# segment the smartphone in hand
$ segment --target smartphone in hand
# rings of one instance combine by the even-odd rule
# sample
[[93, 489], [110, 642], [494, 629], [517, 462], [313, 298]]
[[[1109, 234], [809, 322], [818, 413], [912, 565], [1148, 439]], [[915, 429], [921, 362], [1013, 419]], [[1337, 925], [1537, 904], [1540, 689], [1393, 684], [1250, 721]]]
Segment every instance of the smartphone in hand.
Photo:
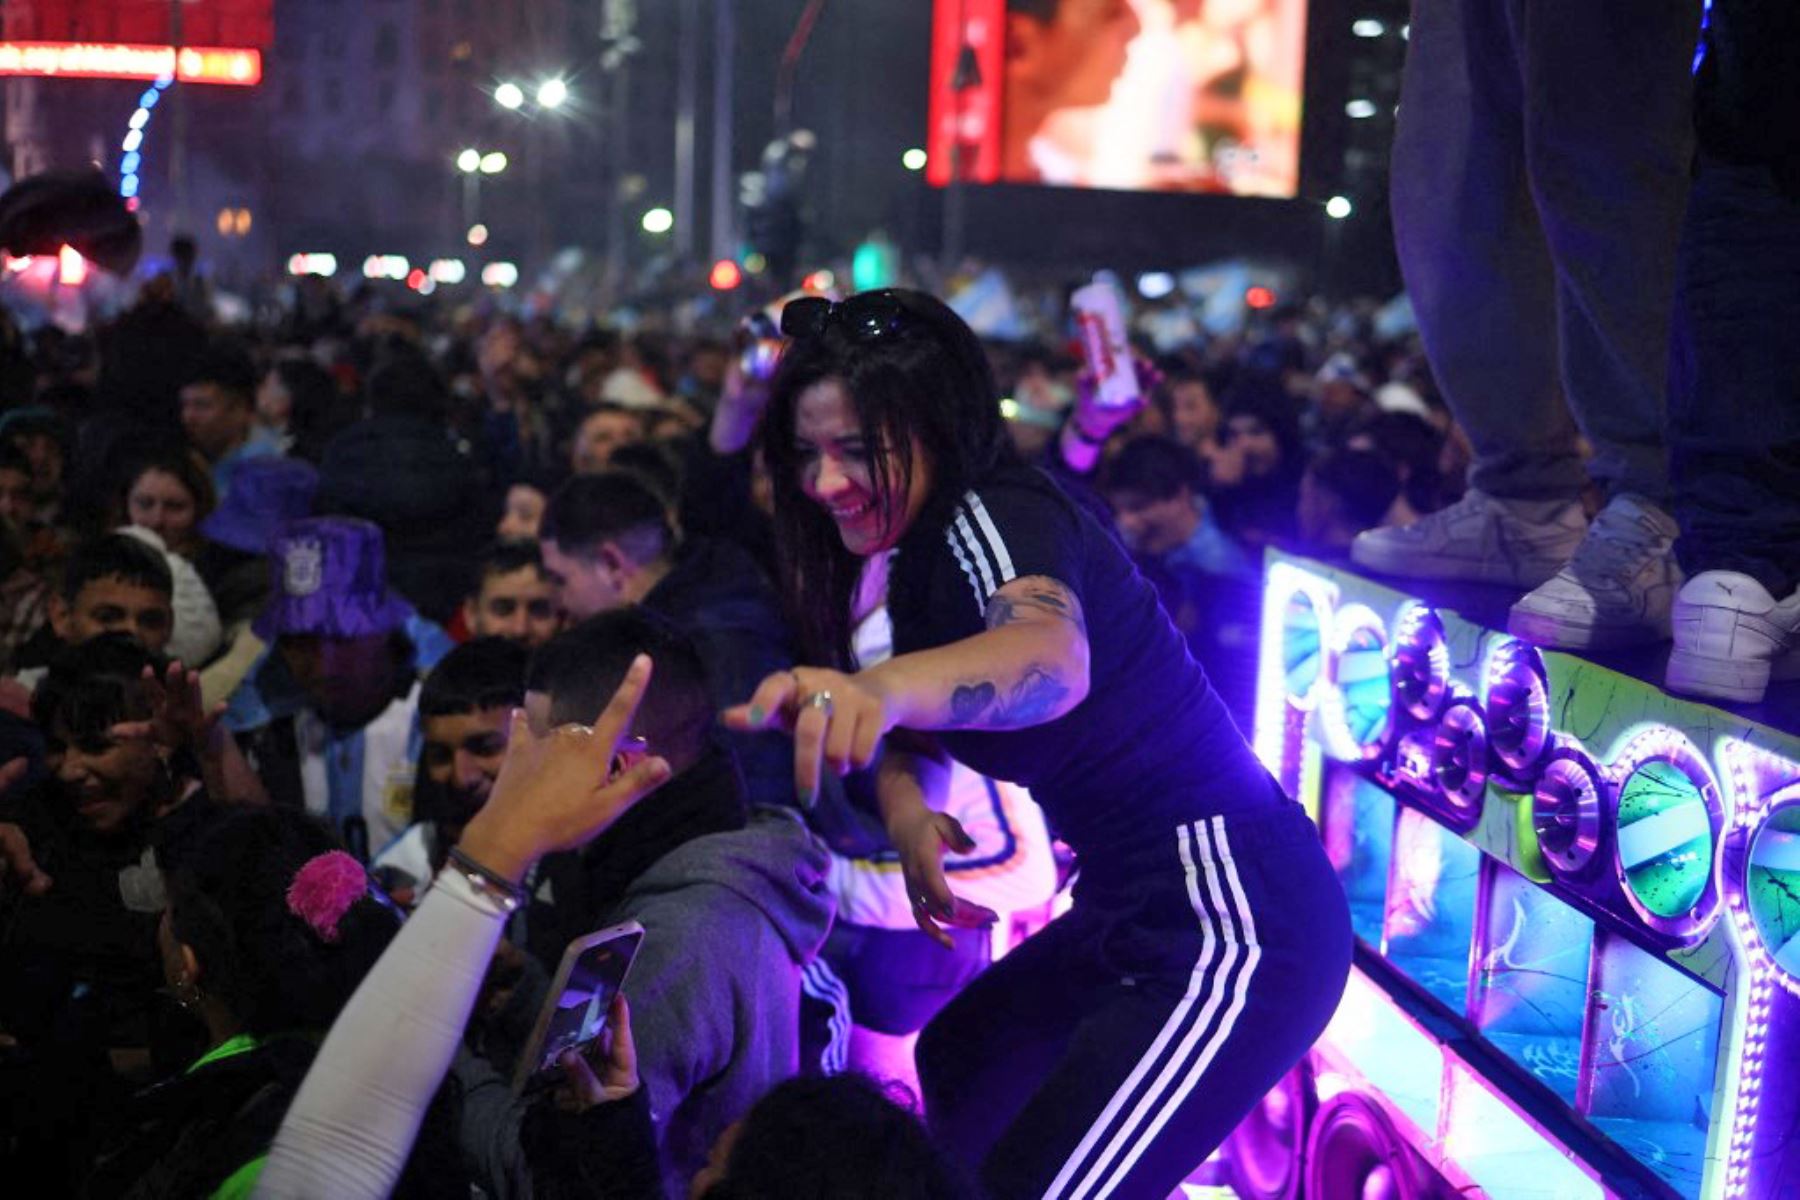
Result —
[[644, 936], [644, 929], [634, 920], [574, 940], [565, 952], [531, 1036], [520, 1057], [513, 1085], [515, 1094], [530, 1094], [555, 1085], [561, 1077], [560, 1058], [569, 1049], [581, 1050], [604, 1033], [613, 997], [620, 991]]

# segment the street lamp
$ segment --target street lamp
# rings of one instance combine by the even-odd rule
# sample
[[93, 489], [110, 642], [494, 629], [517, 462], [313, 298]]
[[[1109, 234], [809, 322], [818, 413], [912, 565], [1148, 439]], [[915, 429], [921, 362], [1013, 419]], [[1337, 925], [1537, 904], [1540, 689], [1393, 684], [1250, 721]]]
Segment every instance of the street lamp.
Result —
[[504, 108], [515, 110], [521, 107], [526, 99], [523, 91], [517, 84], [510, 81], [500, 83], [494, 93], [494, 100]]
[[499, 174], [507, 168], [508, 158], [505, 153], [498, 151], [493, 151], [480, 156], [478, 164], [481, 173], [489, 175]]
[[914, 147], [905, 151], [902, 156], [902, 164], [906, 170], [916, 172], [924, 169], [928, 161], [927, 152], [921, 148]]
[[669, 209], [662, 207], [656, 207], [645, 212], [642, 218], [641, 225], [645, 232], [657, 235], [669, 232], [674, 227], [674, 216]]
[[482, 156], [480, 152], [473, 148], [465, 148], [459, 154], [456, 160], [457, 167], [464, 173], [472, 174], [481, 169]]
[[1326, 216], [1336, 220], [1342, 220], [1349, 217], [1354, 209], [1352, 203], [1348, 198], [1341, 195], [1335, 195], [1328, 200], [1325, 205]]
[[551, 78], [541, 83], [537, 89], [536, 100], [539, 106], [548, 110], [556, 109], [568, 99], [568, 86], [562, 78]]

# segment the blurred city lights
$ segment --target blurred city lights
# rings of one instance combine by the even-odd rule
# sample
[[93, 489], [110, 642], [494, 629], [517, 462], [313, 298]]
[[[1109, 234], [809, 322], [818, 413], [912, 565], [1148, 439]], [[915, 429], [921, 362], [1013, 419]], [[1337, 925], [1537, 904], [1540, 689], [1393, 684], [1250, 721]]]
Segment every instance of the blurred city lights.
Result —
[[552, 78], [541, 83], [537, 89], [536, 98], [538, 104], [545, 109], [556, 109], [568, 98], [568, 89], [565, 81], [560, 78]]
[[1168, 296], [1175, 290], [1176, 280], [1169, 272], [1148, 272], [1139, 276], [1137, 282], [1138, 291], [1145, 299], [1156, 300]]
[[710, 273], [709, 282], [715, 290], [733, 290], [742, 283], [743, 272], [737, 263], [730, 259], [722, 259], [714, 264]]
[[906, 150], [902, 156], [902, 165], [909, 171], [919, 171], [924, 169], [928, 161], [927, 152], [921, 148], [914, 147]]
[[1349, 100], [1345, 107], [1346, 115], [1354, 119], [1364, 119], [1374, 116], [1378, 110], [1374, 102], [1363, 98]]
[[424, 286], [429, 279], [424, 269], [414, 268], [406, 274], [405, 281], [410, 289], [417, 291], [423, 290]]
[[644, 213], [641, 222], [642, 227], [645, 232], [658, 235], [669, 232], [674, 226], [674, 216], [669, 209], [662, 207], [655, 207]]
[[1325, 211], [1328, 217], [1339, 220], [1349, 217], [1353, 211], [1353, 204], [1348, 198], [1341, 195], [1337, 195], [1330, 198], [1325, 205]]
[[481, 272], [481, 282], [486, 286], [500, 288], [510, 288], [518, 283], [519, 273], [516, 265], [510, 262], [501, 261], [487, 264]]
[[514, 111], [523, 105], [525, 98], [523, 90], [514, 82], [503, 82], [495, 89], [494, 96], [495, 101], [503, 107]]
[[300, 276], [315, 275], [328, 278], [335, 275], [338, 267], [335, 255], [328, 253], [297, 253], [288, 259], [288, 271], [290, 275]]
[[430, 264], [428, 272], [429, 278], [436, 282], [449, 285], [459, 284], [465, 280], [467, 273], [466, 265], [459, 259], [437, 259]]
[[242, 237], [248, 235], [252, 227], [253, 219], [251, 211], [246, 208], [223, 208], [218, 213], [216, 219], [216, 228], [221, 237]]
[[364, 261], [362, 270], [365, 278], [402, 280], [407, 278], [410, 266], [405, 256], [393, 255], [370, 255]]
[[483, 245], [487, 242], [489, 235], [488, 228], [483, 224], [478, 223], [470, 227], [467, 233], [467, 241], [470, 246], [478, 247]]
[[752, 252], [744, 258], [743, 265], [746, 272], [751, 275], [760, 275], [767, 269], [767, 261], [764, 255], [759, 252]]
[[818, 293], [828, 292], [835, 287], [836, 282], [835, 273], [828, 269], [820, 269], [806, 276], [802, 282], [802, 286], [806, 291]]
[[1385, 26], [1380, 20], [1369, 18], [1364, 18], [1353, 22], [1352, 31], [1355, 36], [1362, 38], [1379, 38], [1385, 31]]
[[507, 167], [509, 159], [504, 152], [494, 151], [482, 155], [479, 160], [479, 168], [481, 173], [490, 175], [502, 173]]
[[456, 164], [460, 170], [466, 173], [474, 173], [480, 169], [482, 158], [481, 152], [473, 148], [465, 148], [459, 154], [456, 160]]
[[1264, 286], [1256, 285], [1247, 289], [1245, 295], [1245, 302], [1248, 307], [1255, 309], [1265, 309], [1273, 307], [1276, 302], [1275, 292]]
[[126, 153], [136, 152], [141, 146], [143, 139], [142, 130], [134, 128], [130, 130], [121, 143], [121, 149]]

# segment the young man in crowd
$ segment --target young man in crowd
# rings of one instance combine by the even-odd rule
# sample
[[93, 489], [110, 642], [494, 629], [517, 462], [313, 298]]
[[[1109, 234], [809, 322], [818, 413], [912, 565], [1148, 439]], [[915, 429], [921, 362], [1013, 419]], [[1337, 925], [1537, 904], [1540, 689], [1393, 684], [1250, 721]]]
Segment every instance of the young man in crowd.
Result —
[[647, 432], [645, 415], [621, 404], [608, 402], [591, 409], [577, 427], [571, 443], [571, 467], [576, 474], [594, 473], [607, 468], [614, 453], [623, 446], [637, 444], [644, 440]]
[[[681, 540], [672, 525], [665, 501], [637, 475], [617, 471], [571, 479], [555, 494], [543, 520], [542, 543], [545, 565], [562, 580], [562, 606], [572, 622], [637, 603], [669, 619], [694, 639], [710, 680], [713, 702], [720, 707], [739, 702], [767, 675], [794, 663], [789, 635], [772, 588], [749, 555], [735, 544], [709, 539]], [[728, 734], [756, 804], [793, 804], [792, 749], [779, 734]]]
[[203, 357], [192, 376], [180, 389], [180, 417], [189, 442], [210, 465], [216, 494], [221, 500], [228, 494], [235, 469], [247, 459], [277, 455], [280, 447], [255, 422], [255, 398], [257, 379], [254, 364], [246, 353], [232, 346], [215, 346]]
[[519, 642], [498, 637], [482, 637], [457, 647], [442, 659], [425, 680], [417, 702], [422, 740], [419, 785], [414, 795], [413, 824], [375, 856], [373, 864], [391, 893], [403, 904], [415, 903], [419, 892], [443, 864], [470, 817], [485, 803], [505, 755], [512, 712], [522, 704], [529, 656]]
[[30, 533], [35, 517], [35, 506], [32, 493], [33, 475], [30, 461], [22, 451], [10, 445], [0, 444], [0, 517], [22, 540]]
[[1320, 454], [1310, 465], [1302, 480], [1297, 515], [1301, 542], [1311, 551], [1330, 554], [1345, 554], [1362, 532], [1382, 526], [1402, 489], [1399, 473], [1390, 461], [1374, 450], [1339, 447]]
[[[704, 667], [693, 643], [666, 621], [643, 611], [618, 611], [596, 617], [558, 636], [534, 658], [525, 697], [526, 714], [539, 734], [564, 723], [593, 724], [638, 654], [650, 655], [655, 669], [630, 731], [673, 768], [671, 779], [583, 849], [542, 862], [527, 924], [532, 950], [542, 965], [553, 967], [572, 938], [628, 920], [646, 929], [629, 981], [638, 1070], [650, 1095], [668, 1195], [683, 1195], [719, 1133], [743, 1117], [756, 1098], [798, 1070], [801, 971], [814, 958], [832, 922], [827, 853], [791, 812], [751, 806], [730, 753], [719, 738]], [[488, 1087], [465, 1096], [470, 1113], [484, 1105], [511, 1106], [510, 1091]], [[517, 1144], [516, 1127], [496, 1119], [486, 1123], [498, 1151]]]
[[1161, 593], [1165, 607], [1236, 717], [1246, 721], [1253, 709], [1258, 573], [1253, 556], [1219, 526], [1210, 497], [1201, 489], [1206, 470], [1194, 451], [1172, 439], [1147, 435], [1128, 442], [1106, 469], [1100, 488], [1112, 510], [1119, 537]]
[[272, 797], [329, 817], [351, 847], [363, 857], [388, 843], [411, 822], [413, 788], [420, 747], [417, 719], [421, 676], [452, 648], [447, 636], [388, 587], [382, 530], [364, 521], [328, 516], [291, 522], [276, 535], [271, 548], [273, 596], [253, 632], [271, 647], [232, 698], [225, 719], [234, 732], [247, 736]]
[[558, 632], [561, 622], [558, 579], [546, 569], [536, 541], [498, 542], [480, 558], [477, 588], [465, 599], [462, 613], [465, 625], [472, 636], [506, 638], [528, 649], [538, 649]]
[[20, 646], [13, 660], [15, 679], [28, 690], [41, 679], [48, 664], [62, 646], [82, 643], [103, 632], [126, 632], [153, 653], [163, 653], [174, 631], [172, 576], [165, 557], [134, 536], [114, 533], [92, 539], [77, 548], [65, 565], [60, 586], [49, 595], [48, 624]]

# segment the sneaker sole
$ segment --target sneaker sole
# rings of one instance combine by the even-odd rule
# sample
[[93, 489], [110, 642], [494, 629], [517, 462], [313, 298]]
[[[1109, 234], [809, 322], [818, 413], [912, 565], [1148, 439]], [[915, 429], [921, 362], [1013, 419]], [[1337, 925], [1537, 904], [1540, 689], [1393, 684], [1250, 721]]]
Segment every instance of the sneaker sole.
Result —
[[1611, 626], [1585, 622], [1575, 622], [1554, 616], [1515, 608], [1509, 612], [1508, 629], [1512, 635], [1537, 646], [1567, 650], [1613, 650], [1655, 645], [1670, 639], [1670, 630], [1643, 626]]
[[1518, 587], [1528, 589], [1535, 588], [1551, 579], [1561, 568], [1561, 562], [1540, 572], [1521, 576], [1503, 559], [1490, 558], [1468, 559], [1452, 559], [1357, 542], [1352, 544], [1350, 556], [1354, 563], [1370, 570], [1400, 578], [1473, 582]]
[[1671, 652], [1666, 674], [1666, 686], [1669, 691], [1746, 703], [1757, 703], [1763, 700], [1771, 675], [1771, 663], [1764, 660], [1747, 660], [1710, 656], [1678, 648]]

